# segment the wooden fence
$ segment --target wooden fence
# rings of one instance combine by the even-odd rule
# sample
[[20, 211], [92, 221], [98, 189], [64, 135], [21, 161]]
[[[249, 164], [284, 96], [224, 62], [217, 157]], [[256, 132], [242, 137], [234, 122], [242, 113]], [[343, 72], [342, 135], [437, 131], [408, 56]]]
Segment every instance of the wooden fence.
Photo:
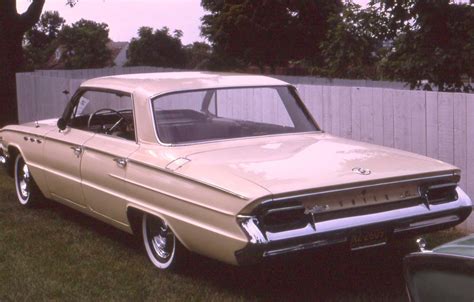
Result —
[[[363, 87], [354, 84], [365, 84], [359, 81], [351, 81], [341, 82], [312, 80], [305, 77], [279, 77], [296, 85], [302, 98], [315, 118], [323, 129], [329, 133], [347, 138], [405, 150], [432, 157], [458, 166], [462, 170], [461, 187], [474, 199], [474, 94], [433, 92], [402, 90], [404, 86], [399, 83], [391, 85], [387, 83], [366, 83], [368, 87]], [[140, 68], [76, 71], [41, 71], [34, 73], [17, 73], [17, 87], [20, 122], [60, 116], [69, 97], [61, 92], [65, 90], [73, 92], [84, 79], [108, 74], [146, 72], [170, 71], [170, 69], [139, 67]], [[474, 232], [474, 215], [459, 228]], [[401, 89], [383, 88], [378, 87], [395, 87]]]

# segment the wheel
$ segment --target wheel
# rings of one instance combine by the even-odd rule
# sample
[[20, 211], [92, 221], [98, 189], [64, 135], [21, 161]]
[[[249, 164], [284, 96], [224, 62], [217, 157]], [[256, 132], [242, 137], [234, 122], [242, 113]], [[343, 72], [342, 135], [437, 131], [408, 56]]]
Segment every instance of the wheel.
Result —
[[44, 197], [34, 181], [27, 164], [25, 162], [21, 154], [18, 154], [15, 161], [14, 170], [14, 175], [16, 191], [18, 200], [21, 205], [25, 207], [32, 207], [37, 205]]
[[176, 237], [169, 226], [160, 218], [146, 214], [144, 214], [142, 220], [142, 235], [144, 244], [148, 257], [155, 267], [164, 270], [175, 270], [181, 267], [185, 260], [187, 252]]

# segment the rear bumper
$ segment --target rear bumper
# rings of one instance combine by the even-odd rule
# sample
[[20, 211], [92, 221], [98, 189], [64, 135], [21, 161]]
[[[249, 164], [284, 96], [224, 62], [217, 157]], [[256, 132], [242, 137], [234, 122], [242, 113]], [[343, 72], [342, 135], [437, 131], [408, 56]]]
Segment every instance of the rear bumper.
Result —
[[350, 238], [356, 233], [381, 230], [387, 235], [387, 241], [372, 245], [362, 246], [364, 248], [384, 244], [393, 239], [412, 236], [451, 227], [463, 222], [472, 212], [472, 201], [458, 186], [457, 190], [458, 199], [447, 203], [427, 206], [423, 204], [389, 211], [354, 216], [323, 221], [309, 224], [302, 228], [276, 233], [262, 232], [257, 225], [254, 217], [241, 217], [240, 222], [243, 228], [250, 238], [247, 246], [243, 249], [236, 252], [236, 259], [240, 265], [255, 263], [267, 257], [298, 251], [340, 244], [350, 245]]

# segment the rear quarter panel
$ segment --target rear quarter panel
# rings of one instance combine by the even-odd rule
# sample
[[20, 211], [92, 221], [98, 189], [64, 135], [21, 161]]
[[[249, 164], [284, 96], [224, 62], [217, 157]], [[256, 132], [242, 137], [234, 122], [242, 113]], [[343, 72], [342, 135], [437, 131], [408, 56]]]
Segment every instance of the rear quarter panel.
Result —
[[127, 187], [131, 195], [129, 206], [157, 216], [165, 220], [182, 243], [191, 251], [229, 263], [236, 264], [234, 252], [246, 246], [248, 239], [236, 222], [236, 214], [249, 201], [242, 198], [172, 172], [156, 163], [152, 165], [146, 151], [142, 150], [132, 155], [127, 166]]

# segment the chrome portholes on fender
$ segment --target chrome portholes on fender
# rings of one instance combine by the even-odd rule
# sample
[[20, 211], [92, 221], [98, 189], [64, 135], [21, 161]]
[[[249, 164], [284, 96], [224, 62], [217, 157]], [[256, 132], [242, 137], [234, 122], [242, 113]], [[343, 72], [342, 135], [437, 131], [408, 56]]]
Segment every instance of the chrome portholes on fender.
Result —
[[31, 207], [37, 204], [43, 197], [41, 192], [34, 181], [28, 166], [21, 155], [22, 154], [18, 154], [15, 160], [14, 171], [14, 175], [16, 191], [18, 200], [21, 205], [27, 207]]
[[186, 250], [180, 243], [169, 226], [162, 219], [148, 214], [144, 214], [142, 220], [142, 235], [144, 244], [148, 257], [155, 267], [164, 270], [172, 270], [178, 268], [184, 261]]

